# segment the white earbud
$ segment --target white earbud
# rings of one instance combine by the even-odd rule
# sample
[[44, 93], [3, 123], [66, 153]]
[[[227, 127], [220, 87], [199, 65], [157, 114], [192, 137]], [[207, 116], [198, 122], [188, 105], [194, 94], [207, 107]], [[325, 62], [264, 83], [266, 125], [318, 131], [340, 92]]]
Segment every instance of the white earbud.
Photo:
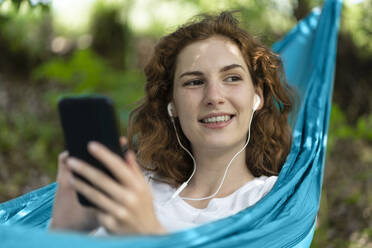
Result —
[[173, 117], [172, 110], [172, 105], [170, 101], [168, 105], [167, 104], [168, 115], [171, 117]]
[[172, 123], [174, 120], [172, 110], [172, 103], [170, 103], [172, 102], [168, 103], [167, 110], [168, 108], [168, 115], [170, 116]]
[[257, 110], [258, 106], [259, 108], [260, 102], [261, 101], [259, 96], [257, 95], [259, 94], [255, 94], [254, 99], [254, 104], [253, 109], [254, 111]]

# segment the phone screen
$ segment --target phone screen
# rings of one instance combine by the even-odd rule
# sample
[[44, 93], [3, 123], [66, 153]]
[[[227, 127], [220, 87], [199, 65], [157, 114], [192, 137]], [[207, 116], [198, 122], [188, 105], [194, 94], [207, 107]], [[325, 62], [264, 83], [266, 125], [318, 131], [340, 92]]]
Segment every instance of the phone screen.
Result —
[[[87, 149], [87, 146], [90, 141], [97, 141], [103, 144], [115, 153], [122, 157], [123, 156], [123, 152], [120, 146], [119, 137], [119, 127], [113, 103], [109, 98], [104, 96], [95, 95], [93, 96], [84, 96], [66, 97], [61, 99], [58, 104], [60, 117], [64, 135], [66, 148], [69, 152], [69, 156], [73, 156], [85, 161], [95, 167], [101, 170], [114, 179], [115, 178], [108, 169], [90, 154]], [[82, 195], [78, 194], [79, 201], [82, 205], [92, 207], [97, 207]], [[91, 185], [93, 184], [88, 180], [76, 174], [73, 174]]]

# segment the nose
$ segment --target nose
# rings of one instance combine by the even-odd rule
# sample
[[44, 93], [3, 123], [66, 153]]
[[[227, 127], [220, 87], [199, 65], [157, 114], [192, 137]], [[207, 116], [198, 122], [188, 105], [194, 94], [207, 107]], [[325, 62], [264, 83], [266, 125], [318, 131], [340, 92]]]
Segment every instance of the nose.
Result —
[[216, 106], [224, 103], [225, 101], [223, 94], [223, 90], [221, 89], [221, 85], [215, 82], [211, 82], [213, 83], [207, 83], [205, 88], [204, 89], [204, 104], [208, 106]]

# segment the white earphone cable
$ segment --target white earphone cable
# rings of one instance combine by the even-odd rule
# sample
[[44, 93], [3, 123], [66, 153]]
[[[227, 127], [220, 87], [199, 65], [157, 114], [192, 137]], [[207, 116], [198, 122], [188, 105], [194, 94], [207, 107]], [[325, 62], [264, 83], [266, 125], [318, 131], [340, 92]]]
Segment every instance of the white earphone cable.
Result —
[[[196, 201], [209, 199], [214, 197], [218, 193], [221, 188], [223, 184], [229, 168], [232, 162], [236, 157], [238, 155], [244, 150], [249, 142], [250, 138], [250, 134], [251, 124], [255, 110], [252, 110], [252, 112], [249, 125], [248, 133], [248, 137], [246, 142], [244, 146], [240, 151], [236, 153], [232, 159], [230, 161], [225, 170], [224, 175], [218, 188], [215, 193], [209, 196], [201, 198], [197, 198], [181, 197], [182, 199]], [[190, 155], [192, 159], [194, 164], [194, 168], [192, 173], [188, 180], [181, 185], [175, 192], [172, 196], [170, 200], [174, 199], [177, 196], [181, 193], [188, 184], [188, 183], [192, 178], [195, 173], [196, 169], [196, 164], [195, 160], [190, 151], [189, 151], [181, 144], [176, 128], [174, 121], [174, 120], [173, 116], [171, 119], [175, 130], [177, 139], [181, 147]]]

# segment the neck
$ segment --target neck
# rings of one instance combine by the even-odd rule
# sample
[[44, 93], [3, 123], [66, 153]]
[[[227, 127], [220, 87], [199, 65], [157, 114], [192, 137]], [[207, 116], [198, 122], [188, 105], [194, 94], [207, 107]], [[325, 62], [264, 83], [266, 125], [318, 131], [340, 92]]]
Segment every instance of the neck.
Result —
[[[190, 180], [189, 185], [184, 191], [182, 195], [189, 197], [201, 197], [213, 194], [218, 188], [224, 175], [226, 169], [231, 160], [243, 147], [246, 142], [228, 149], [224, 148], [218, 149], [193, 148], [196, 165], [196, 170], [192, 179]], [[229, 195], [247, 182], [253, 179], [253, 176], [247, 168], [245, 159], [246, 147], [231, 163], [222, 186], [216, 197], [223, 197]]]

